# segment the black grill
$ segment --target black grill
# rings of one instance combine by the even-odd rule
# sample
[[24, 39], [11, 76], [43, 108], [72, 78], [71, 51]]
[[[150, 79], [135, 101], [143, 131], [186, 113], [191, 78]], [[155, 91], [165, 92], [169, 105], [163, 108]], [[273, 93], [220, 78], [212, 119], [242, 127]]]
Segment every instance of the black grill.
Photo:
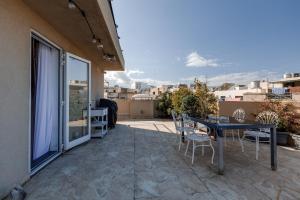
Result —
[[110, 128], [114, 128], [117, 121], [117, 117], [118, 107], [116, 102], [108, 99], [104, 99], [104, 98], [96, 102], [96, 107], [107, 107], [108, 109], [108, 127]]

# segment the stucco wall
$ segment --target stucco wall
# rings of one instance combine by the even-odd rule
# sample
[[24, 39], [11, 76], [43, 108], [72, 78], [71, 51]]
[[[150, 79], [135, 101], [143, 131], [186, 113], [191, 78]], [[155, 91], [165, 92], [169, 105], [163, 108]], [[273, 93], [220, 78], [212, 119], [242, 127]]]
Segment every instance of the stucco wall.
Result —
[[118, 105], [118, 119], [123, 120], [121, 119], [126, 119], [130, 118], [135, 119], [139, 119], [154, 118], [155, 116], [155, 101], [151, 100], [132, 100], [118, 99], [114, 101], [116, 101]]
[[297, 102], [300, 102], [300, 93], [293, 93], [292, 95], [292, 99]]
[[240, 102], [235, 101], [233, 102], [229, 101], [225, 101], [223, 102], [219, 102], [219, 111], [220, 115], [231, 116], [236, 109], [241, 108], [245, 110], [246, 114], [246, 119], [249, 119], [254, 120], [255, 118], [254, 114], [257, 114], [262, 103], [263, 102], [254, 102], [238, 101]]
[[[0, 199], [16, 184], [21, 183], [29, 178], [29, 99], [30, 95], [29, 91], [30, 85], [30, 30], [34, 29], [65, 50], [89, 60], [88, 54], [87, 56], [77, 47], [72, 44], [67, 38], [60, 34], [52, 27], [35, 13], [26, 5], [20, 0], [1, 0], [0, 3], [0, 87], [0, 178]], [[103, 96], [103, 72], [99, 66], [94, 66], [92, 61], [92, 99]]]
[[243, 99], [243, 101], [261, 101], [261, 102], [266, 100], [267, 98], [266, 94], [244, 94]]

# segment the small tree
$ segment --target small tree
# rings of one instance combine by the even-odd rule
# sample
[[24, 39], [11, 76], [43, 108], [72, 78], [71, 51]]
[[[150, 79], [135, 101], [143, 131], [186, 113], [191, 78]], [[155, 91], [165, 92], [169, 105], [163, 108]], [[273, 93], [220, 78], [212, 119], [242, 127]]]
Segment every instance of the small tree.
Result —
[[182, 112], [181, 108], [183, 98], [187, 96], [192, 95], [192, 92], [187, 88], [179, 88], [179, 90], [174, 92], [172, 96], [172, 105], [174, 109], [177, 113], [181, 113]]
[[160, 111], [164, 118], [165, 117], [170, 116], [172, 107], [172, 93], [168, 92], [166, 92], [164, 93], [158, 97], [158, 103], [156, 109]]
[[197, 98], [194, 94], [190, 94], [190, 95], [183, 97], [181, 107], [181, 111], [184, 113], [188, 114], [189, 116], [196, 117], [198, 113], [196, 112], [199, 106], [198, 103], [199, 102]]
[[200, 80], [195, 79], [194, 84], [195, 82], [195, 96], [197, 97], [198, 101], [198, 108], [196, 112], [197, 112], [198, 116], [205, 118], [208, 114], [213, 114], [217, 113], [218, 109], [218, 105], [217, 98], [212, 92], [210, 92], [206, 84], [199, 81]]

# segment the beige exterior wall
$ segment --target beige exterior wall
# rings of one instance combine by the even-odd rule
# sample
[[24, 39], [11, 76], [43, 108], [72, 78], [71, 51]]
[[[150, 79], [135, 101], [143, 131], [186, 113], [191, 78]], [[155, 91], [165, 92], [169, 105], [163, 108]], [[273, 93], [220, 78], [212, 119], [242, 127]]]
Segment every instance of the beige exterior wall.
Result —
[[116, 99], [115, 101], [117, 102], [118, 106], [118, 119], [121, 120], [130, 118], [133, 119], [139, 119], [154, 118], [155, 116], [155, 101], [151, 100], [132, 100]]
[[292, 95], [292, 99], [297, 102], [300, 103], [300, 93], [293, 93]]
[[236, 109], [241, 108], [245, 110], [247, 119], [254, 120], [255, 118], [254, 114], [256, 114], [259, 112], [260, 104], [261, 106], [262, 102], [251, 102], [241, 101], [237, 102], [237, 101], [232, 102], [228, 101], [223, 101], [225, 102], [219, 102], [219, 113], [220, 115], [231, 116]]
[[[89, 56], [84, 54], [79, 48], [75, 46], [65, 37], [58, 32], [20, 0], [0, 0], [0, 71], [1, 69], [0, 78], [0, 134], [0, 199], [16, 184], [24, 183], [29, 177], [29, 133], [30, 77], [30, 30], [33, 29], [37, 31], [48, 39], [67, 51], [89, 60]], [[92, 60], [92, 100], [103, 96], [103, 72], [99, 66], [94, 66]]]
[[243, 101], [265, 101], [267, 98], [266, 94], [244, 94], [243, 99]]
[[[253, 120], [255, 119], [254, 114], [258, 114], [259, 112], [260, 106], [261, 106], [263, 102], [255, 102], [247, 101], [249, 102], [244, 101], [236, 102], [225, 101], [223, 102], [219, 102], [219, 111], [220, 115], [232, 116], [233, 113], [236, 109], [241, 108], [245, 110], [246, 114], [246, 118], [249, 119]], [[295, 111], [296, 115], [295, 117], [299, 119], [300, 117], [300, 102], [298, 102], [290, 100], [291, 101], [283, 101], [283, 103], [292, 103], [294, 106]]]
[[118, 106], [118, 120], [121, 120], [130, 118], [130, 106], [131, 100], [121, 99], [115, 99], [114, 102], [115, 100]]

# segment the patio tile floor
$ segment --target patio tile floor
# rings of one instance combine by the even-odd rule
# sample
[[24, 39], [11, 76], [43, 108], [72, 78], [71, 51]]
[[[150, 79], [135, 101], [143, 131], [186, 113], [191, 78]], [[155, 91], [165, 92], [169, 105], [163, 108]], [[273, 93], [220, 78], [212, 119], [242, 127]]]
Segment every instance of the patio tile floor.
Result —
[[262, 145], [259, 161], [255, 161], [255, 145], [249, 142], [245, 143], [245, 153], [242, 153], [238, 142], [228, 141], [225, 151], [225, 172], [223, 176], [217, 175], [216, 160], [214, 165], [210, 165], [211, 150], [207, 149], [203, 157], [200, 152], [196, 152], [196, 159], [194, 165], [191, 165], [191, 158], [184, 156], [185, 145], [179, 153], [172, 121], [156, 121], [122, 121], [103, 139], [94, 139], [65, 153], [32, 178], [24, 187], [28, 194], [26, 199], [34, 200], [39, 199], [45, 200], [52, 199], [86, 199], [131, 200], [164, 199], [168, 200], [205, 199], [300, 199], [300, 152], [278, 147], [278, 154], [279, 162], [277, 171], [270, 170], [269, 145]]

